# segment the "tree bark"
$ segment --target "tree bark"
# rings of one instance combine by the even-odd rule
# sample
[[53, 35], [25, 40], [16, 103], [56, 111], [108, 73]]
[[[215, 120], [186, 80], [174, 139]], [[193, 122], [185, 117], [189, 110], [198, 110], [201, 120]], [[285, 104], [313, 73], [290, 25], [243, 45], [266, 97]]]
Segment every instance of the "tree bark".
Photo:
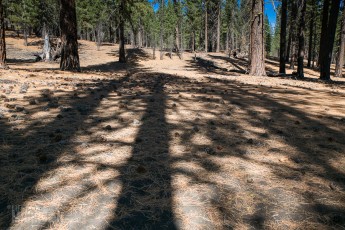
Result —
[[345, 6], [342, 13], [342, 20], [340, 37], [340, 41], [338, 53], [335, 72], [335, 77], [342, 77], [342, 71], [344, 63], [345, 42]]
[[[340, 0], [332, 0], [330, 11], [330, 13], [326, 12], [326, 17], [327, 15], [328, 19], [327, 27], [322, 29], [321, 36], [326, 38], [326, 40], [321, 40], [320, 44], [324, 43], [323, 48], [321, 53], [320, 51], [320, 79], [325, 80], [330, 80], [330, 69], [332, 54], [334, 40], [335, 36], [337, 21], [340, 5]], [[326, 35], [322, 36], [324, 33]], [[327, 1], [329, 0], [325, 0], [325, 2]]]
[[208, 11], [207, 6], [207, 0], [205, 0], [205, 51], [207, 54], [208, 48], [208, 14], [207, 9]]
[[217, 33], [216, 37], [217, 35], [216, 51], [216, 52], [220, 52], [220, 35], [221, 31], [220, 33], [221, 21], [221, 3], [219, 0], [218, 5], [217, 20]]
[[0, 0], [0, 68], [5, 68], [7, 67], [6, 60], [6, 49], [5, 34], [4, 17], [3, 7], [2, 0]]
[[315, 19], [314, 21], [315, 13], [315, 0], [312, 0], [312, 6], [310, 14], [309, 34], [308, 54], [308, 60], [307, 67], [311, 67], [313, 47], [313, 42], [314, 30], [313, 32], [314, 27]]
[[264, 28], [263, 5], [263, 0], [252, 0], [252, 8], [251, 31], [251, 41], [250, 48], [251, 46], [250, 59], [250, 75], [257, 76], [266, 76], [265, 68], [264, 51]]
[[80, 67], [78, 50], [77, 31], [76, 7], [75, 0], [60, 0], [60, 27], [61, 33], [62, 49], [61, 56], [60, 69], [63, 70], [80, 71]]
[[322, 53], [324, 52], [325, 44], [325, 43], [327, 39], [327, 32], [329, 16], [329, 11], [330, 1], [332, 0], [324, 0], [322, 14], [322, 23], [320, 39], [319, 56], [318, 65], [320, 65]]
[[286, 58], [286, 35], [287, 17], [287, 0], [282, 0], [282, 6], [281, 10], [282, 14], [281, 19], [281, 24], [280, 43], [280, 66], [279, 73], [285, 75], [286, 73], [286, 68], [285, 64]]
[[306, 5], [306, 1], [308, 0], [299, 0], [298, 3], [299, 15], [300, 15], [299, 19], [298, 44], [299, 42], [298, 51], [298, 57], [297, 62], [298, 60], [297, 72], [297, 76], [300, 78], [304, 78], [304, 71], [303, 67], [304, 65], [303, 63], [305, 51], [305, 31], [305, 21]]
[[164, 55], [163, 50], [163, 28], [164, 12], [164, 0], [161, 0], [161, 4], [160, 4], [161, 9], [161, 13], [160, 28], [160, 60], [163, 60], [163, 53]]
[[120, 18], [119, 29], [119, 62], [124, 63], [126, 63], [125, 43], [124, 31], [124, 27], [125, 21], [124, 22], [125, 8], [125, 0], [121, 0], [120, 9], [121, 14]]
[[43, 28], [44, 40], [43, 52], [42, 56], [42, 60], [49, 61], [51, 61], [52, 60], [51, 51], [50, 38], [48, 29], [46, 25], [44, 24]]

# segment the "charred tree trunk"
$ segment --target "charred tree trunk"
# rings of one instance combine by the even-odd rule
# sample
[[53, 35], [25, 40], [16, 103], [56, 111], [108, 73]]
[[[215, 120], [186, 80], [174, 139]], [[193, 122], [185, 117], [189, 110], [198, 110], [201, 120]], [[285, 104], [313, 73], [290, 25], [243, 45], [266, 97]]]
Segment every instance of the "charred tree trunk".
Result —
[[6, 60], [6, 51], [5, 34], [4, 17], [3, 7], [2, 0], [0, 0], [0, 68], [5, 68], [7, 67]]
[[297, 72], [297, 76], [300, 78], [304, 78], [304, 71], [303, 67], [304, 67], [303, 63], [305, 50], [305, 25], [306, 2], [306, 0], [299, 0], [298, 4], [299, 18], [298, 40], [298, 57], [297, 62], [298, 60]]
[[[320, 53], [320, 79], [325, 80], [330, 80], [330, 69], [332, 54], [334, 40], [335, 36], [337, 21], [339, 10], [340, 4], [340, 0], [332, 0], [330, 11], [330, 13], [326, 12], [327, 13], [322, 16], [324, 17], [328, 17], [328, 21], [327, 26], [326, 28], [322, 27], [322, 31], [321, 37], [323, 37], [327, 40], [321, 40], [320, 44], [324, 43], [323, 48]], [[325, 0], [326, 3], [329, 0]], [[324, 33], [326, 35], [322, 36]]]
[[80, 71], [80, 67], [78, 50], [77, 31], [76, 7], [75, 0], [60, 0], [60, 23], [61, 35], [62, 49], [61, 56], [60, 69], [63, 70]]
[[315, 19], [314, 21], [315, 14], [314, 9], [315, 11], [315, 0], [312, 1], [312, 6], [310, 14], [309, 34], [308, 54], [308, 60], [307, 67], [311, 67], [312, 64], [310, 63], [312, 62], [313, 42], [314, 30], [313, 32], [314, 27]]
[[265, 76], [266, 74], [265, 70], [264, 49], [264, 28], [263, 5], [263, 0], [253, 0], [252, 3], [252, 8], [251, 31], [251, 41], [250, 48], [251, 46], [250, 59], [250, 75], [257, 76]]
[[335, 77], [342, 77], [342, 71], [344, 63], [345, 42], [345, 6], [342, 13], [342, 20], [340, 37], [340, 41], [338, 53], [335, 72]]
[[122, 13], [120, 20], [119, 27], [119, 62], [124, 63], [126, 63], [125, 43], [124, 28], [125, 21], [124, 20], [125, 0], [121, 0], [120, 8], [120, 12]]
[[282, 6], [281, 10], [282, 14], [281, 19], [281, 24], [280, 43], [280, 66], [279, 73], [285, 75], [286, 73], [286, 68], [285, 64], [286, 58], [286, 35], [287, 17], [287, 0], [282, 0]]

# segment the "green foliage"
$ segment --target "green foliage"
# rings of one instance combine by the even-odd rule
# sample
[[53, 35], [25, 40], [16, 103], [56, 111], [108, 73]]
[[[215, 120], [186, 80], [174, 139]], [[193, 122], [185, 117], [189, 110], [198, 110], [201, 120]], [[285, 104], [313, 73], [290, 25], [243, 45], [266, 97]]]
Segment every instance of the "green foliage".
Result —
[[8, 17], [12, 23], [16, 25], [18, 28], [23, 29], [27, 29], [28, 27], [32, 27], [36, 26], [39, 22], [38, 18], [39, 12], [39, 0], [9, 0], [7, 3], [7, 11]]

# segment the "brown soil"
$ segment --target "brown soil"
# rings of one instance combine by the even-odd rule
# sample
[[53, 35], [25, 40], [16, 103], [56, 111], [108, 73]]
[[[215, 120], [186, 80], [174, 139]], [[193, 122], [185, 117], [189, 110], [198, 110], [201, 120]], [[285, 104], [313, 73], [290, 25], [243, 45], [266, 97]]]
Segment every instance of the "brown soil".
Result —
[[[162, 60], [152, 60], [152, 49], [128, 49], [128, 65], [117, 63], [118, 47], [105, 44], [98, 52], [95, 43], [80, 41], [80, 53], [82, 73], [60, 72], [58, 63], [33, 62], [33, 53], [40, 50], [36, 39], [32, 39], [29, 47], [22, 46], [22, 39], [8, 38], [10, 70], [0, 70], [0, 228], [23, 229], [345, 229], [345, 79], [339, 79], [327, 83], [317, 80], [318, 73], [308, 68], [306, 80], [298, 80], [291, 77], [254, 77], [246, 75], [246, 60], [230, 58], [221, 53], [198, 54], [195, 60], [193, 54], [185, 53], [184, 60], [166, 57]], [[267, 60], [270, 76], [277, 70], [277, 61]]]

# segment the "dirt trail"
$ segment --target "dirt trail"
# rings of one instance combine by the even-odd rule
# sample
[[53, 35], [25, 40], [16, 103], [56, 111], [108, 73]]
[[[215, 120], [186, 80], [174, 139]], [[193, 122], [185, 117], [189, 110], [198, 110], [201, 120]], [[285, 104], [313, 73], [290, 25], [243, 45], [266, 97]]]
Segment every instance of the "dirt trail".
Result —
[[[95, 43], [80, 41], [81, 73], [62, 72], [58, 70], [59, 63], [33, 63], [16, 56], [20, 50], [27, 49], [26, 56], [40, 48], [36, 46], [22, 47], [18, 39], [9, 38], [10, 70], [0, 70], [0, 201], [0, 228], [26, 229], [139, 229], [196, 229], [344, 229], [345, 223], [345, 80], [339, 79], [331, 83], [318, 82], [316, 71], [307, 70], [307, 79], [303, 81], [288, 78], [246, 76], [246, 63], [240, 59], [227, 58], [224, 54], [199, 54], [195, 60], [193, 54], [185, 54], [183, 59], [165, 57], [164, 61], [152, 60], [151, 50], [128, 49], [128, 65], [117, 63], [118, 47], [107, 45], [97, 52]], [[273, 61], [267, 68], [277, 69]]]

